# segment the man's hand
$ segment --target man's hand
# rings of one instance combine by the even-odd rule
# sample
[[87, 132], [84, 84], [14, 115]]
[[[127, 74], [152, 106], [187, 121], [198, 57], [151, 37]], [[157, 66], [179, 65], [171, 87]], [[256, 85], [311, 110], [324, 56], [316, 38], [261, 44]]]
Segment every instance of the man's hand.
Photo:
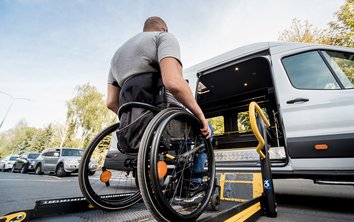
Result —
[[204, 136], [208, 139], [210, 138], [211, 134], [211, 133], [207, 120], [205, 118], [201, 118], [203, 119], [200, 119], [202, 123], [203, 128], [200, 129], [203, 136]]

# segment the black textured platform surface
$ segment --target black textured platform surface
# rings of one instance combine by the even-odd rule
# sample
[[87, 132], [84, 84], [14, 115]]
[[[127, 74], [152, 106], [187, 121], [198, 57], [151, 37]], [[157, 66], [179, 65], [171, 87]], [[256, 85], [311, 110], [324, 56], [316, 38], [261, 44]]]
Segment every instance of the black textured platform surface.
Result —
[[[111, 212], [107, 212], [102, 210], [96, 209], [92, 209], [84, 212], [65, 214], [59, 215], [52, 217], [46, 217], [34, 219], [29, 221], [40, 222], [62, 222], [66, 221], [77, 222], [94, 222], [98, 221], [103, 222], [126, 222], [130, 221], [134, 222], [143, 221], [156, 221], [144, 205], [145, 204], [141, 202], [127, 209]], [[240, 203], [228, 201], [221, 201], [220, 210], [218, 211], [206, 210], [197, 220], [202, 220], [214, 215], [222, 213], [230, 208], [234, 207]]]

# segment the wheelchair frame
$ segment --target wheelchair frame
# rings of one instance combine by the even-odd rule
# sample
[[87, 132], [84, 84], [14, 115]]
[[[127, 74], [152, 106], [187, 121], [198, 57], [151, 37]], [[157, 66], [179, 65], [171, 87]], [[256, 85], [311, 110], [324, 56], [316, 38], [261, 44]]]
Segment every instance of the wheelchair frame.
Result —
[[[90, 183], [89, 173], [88, 167], [90, 163], [92, 154], [101, 141], [109, 134], [115, 131], [118, 127], [118, 123], [111, 126], [104, 130], [93, 139], [84, 153], [79, 171], [79, 181], [82, 192], [89, 202], [95, 206], [105, 210], [115, 210], [127, 208], [137, 203], [143, 199], [146, 206], [157, 219], [165, 221], [172, 221], [179, 220], [194, 221], [202, 214], [207, 207], [211, 197], [215, 188], [215, 167], [213, 150], [210, 141], [200, 136], [200, 121], [193, 115], [184, 109], [174, 107], [161, 110], [151, 105], [138, 102], [130, 102], [125, 104], [120, 108], [119, 113], [134, 107], [144, 108], [157, 113], [146, 128], [142, 138], [137, 158], [137, 170], [134, 175], [138, 177], [139, 190], [125, 194], [113, 195], [101, 195], [95, 192]], [[201, 145], [203, 152], [207, 153], [206, 167], [207, 171], [203, 177], [205, 181], [205, 190], [201, 192], [201, 199], [198, 203], [190, 204], [184, 204], [193, 198], [185, 197], [181, 198], [183, 192], [189, 194], [188, 188], [183, 185], [178, 185], [178, 180], [171, 175], [173, 172], [175, 177], [183, 175], [183, 178], [191, 172], [190, 166], [193, 166], [194, 156], [200, 151], [196, 148], [197, 140], [203, 141]], [[174, 156], [165, 151], [169, 147], [162, 147], [161, 140], [166, 129], [171, 121], [177, 121], [176, 118], [184, 124], [189, 126], [193, 133], [185, 136], [185, 140], [190, 139], [189, 136], [192, 135], [194, 140], [190, 142], [192, 146], [183, 154], [179, 154]], [[161, 178], [158, 166], [155, 163], [163, 162], [170, 167], [174, 166], [165, 162], [174, 162], [175, 166], [186, 166], [180, 163], [183, 156], [185, 162], [189, 164], [189, 168], [183, 169], [183, 173], [178, 174], [176, 168], [173, 170], [166, 168], [166, 174]], [[180, 194], [181, 202], [175, 203], [178, 198], [175, 194], [171, 196], [171, 189], [181, 189]], [[218, 201], [216, 196], [213, 196], [213, 208], [218, 210]], [[101, 178], [103, 174], [110, 174], [109, 170], [102, 168]], [[160, 184], [164, 181], [169, 185], [168, 190], [166, 184]], [[110, 183], [101, 179], [101, 182]], [[186, 146], [180, 142], [180, 146]]]

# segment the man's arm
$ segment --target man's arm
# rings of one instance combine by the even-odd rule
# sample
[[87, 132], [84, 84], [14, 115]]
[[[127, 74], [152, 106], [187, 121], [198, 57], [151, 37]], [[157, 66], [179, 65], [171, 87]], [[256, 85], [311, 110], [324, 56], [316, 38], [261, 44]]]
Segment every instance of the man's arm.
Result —
[[111, 110], [112, 111], [117, 114], [118, 113], [119, 105], [119, 101], [120, 87], [115, 86], [112, 84], [108, 84], [107, 91], [107, 95], [106, 104], [107, 108]]
[[187, 83], [183, 78], [182, 71], [182, 67], [178, 60], [172, 57], [167, 57], [160, 60], [160, 66], [162, 78], [164, 85], [169, 92], [180, 102], [185, 106], [198, 118], [199, 118], [202, 123], [203, 127], [201, 130], [202, 134], [208, 138], [210, 137], [210, 130], [208, 126], [208, 123], [201, 109], [194, 98], [191, 90]]

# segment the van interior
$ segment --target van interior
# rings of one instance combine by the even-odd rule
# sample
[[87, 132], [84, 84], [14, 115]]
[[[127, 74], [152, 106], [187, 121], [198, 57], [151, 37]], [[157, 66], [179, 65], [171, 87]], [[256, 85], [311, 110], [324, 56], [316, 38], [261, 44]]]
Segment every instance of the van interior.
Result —
[[[252, 132], [250, 126], [248, 114], [248, 109], [250, 102], [255, 101], [265, 112], [271, 123], [272, 138], [270, 142], [272, 147], [284, 147], [284, 140], [279, 116], [274, 88], [269, 61], [266, 57], [260, 56], [241, 61], [236, 61], [199, 73], [199, 80], [197, 90], [197, 100], [209, 121], [214, 125], [215, 134], [213, 141], [214, 150], [238, 150], [253, 149], [257, 146], [258, 142]], [[217, 166], [233, 166], [241, 164], [247, 166], [254, 166], [256, 160], [248, 161], [234, 162], [228, 161], [216, 161]], [[272, 166], [283, 166], [286, 162], [286, 158], [276, 159], [272, 159]], [[219, 119], [219, 126], [215, 126], [213, 119]]]

